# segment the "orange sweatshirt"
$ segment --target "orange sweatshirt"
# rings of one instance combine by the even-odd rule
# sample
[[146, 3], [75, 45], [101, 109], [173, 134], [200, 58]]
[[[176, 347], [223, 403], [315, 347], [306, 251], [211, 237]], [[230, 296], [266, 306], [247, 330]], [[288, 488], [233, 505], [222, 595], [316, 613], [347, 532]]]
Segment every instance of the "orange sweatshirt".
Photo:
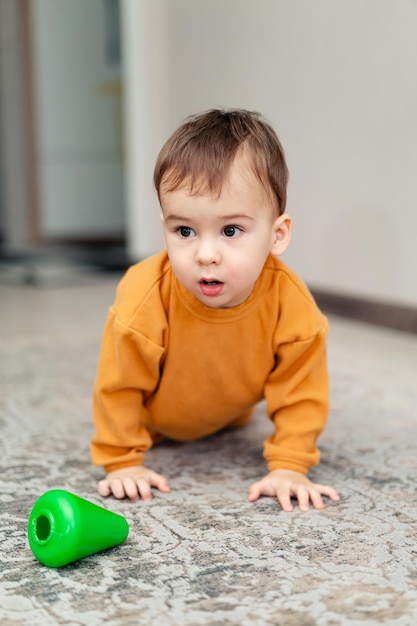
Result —
[[166, 252], [162, 252], [130, 268], [118, 286], [115, 303], [110, 309], [104, 332], [94, 391], [94, 417], [96, 429], [91, 448], [93, 462], [109, 470], [143, 463], [146, 452], [158, 436], [184, 441], [207, 436], [229, 425], [244, 423], [257, 403], [265, 397], [269, 416], [275, 425], [274, 434], [265, 442], [264, 453], [269, 469], [286, 468], [305, 473], [320, 460], [315, 441], [325, 426], [328, 409], [328, 385], [325, 346], [327, 323], [302, 281], [279, 258], [269, 257], [250, 297], [239, 306], [226, 309], [209, 308], [198, 301], [175, 278]]

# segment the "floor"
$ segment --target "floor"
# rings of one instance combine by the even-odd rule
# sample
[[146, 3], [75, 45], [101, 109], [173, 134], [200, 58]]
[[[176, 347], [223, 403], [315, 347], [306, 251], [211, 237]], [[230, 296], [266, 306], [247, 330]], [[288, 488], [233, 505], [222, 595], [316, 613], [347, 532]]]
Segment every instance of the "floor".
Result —
[[[91, 388], [107, 306], [111, 303], [118, 275], [63, 267], [45, 273], [32, 285], [19, 285], [20, 275], [0, 276], [0, 592], [0, 621], [2, 626], [87, 625], [232, 625], [335, 626], [375, 625], [410, 626], [417, 622], [417, 500], [415, 496], [417, 460], [417, 336], [334, 317], [330, 317], [329, 362], [332, 383], [331, 414], [327, 430], [321, 439], [322, 461], [312, 478], [335, 485], [342, 493], [342, 501], [318, 512], [284, 514], [270, 497], [249, 505], [246, 498], [247, 486], [263, 472], [262, 441], [270, 430], [262, 404], [249, 427], [190, 444], [165, 444], [151, 451], [154, 469], [168, 467], [172, 493], [156, 495], [150, 504], [103, 500], [95, 493], [100, 471], [89, 464], [88, 445], [91, 432]], [[59, 569], [48, 568], [36, 560], [27, 543], [27, 520], [33, 504], [47, 489], [62, 488], [126, 517], [131, 531], [126, 543]]]

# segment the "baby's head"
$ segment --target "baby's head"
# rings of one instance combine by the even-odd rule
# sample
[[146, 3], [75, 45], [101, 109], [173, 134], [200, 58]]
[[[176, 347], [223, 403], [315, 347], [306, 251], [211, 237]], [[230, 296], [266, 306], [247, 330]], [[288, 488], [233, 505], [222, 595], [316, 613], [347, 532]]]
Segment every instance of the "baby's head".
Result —
[[174, 191], [185, 184], [189, 189], [191, 194], [207, 194], [219, 196], [232, 164], [236, 156], [244, 155], [246, 161], [266, 190], [279, 216], [285, 212], [288, 177], [288, 171], [282, 146], [274, 130], [258, 113], [236, 109], [224, 110], [214, 109], [188, 118], [170, 137], [159, 153], [154, 172], [154, 184], [161, 201], [161, 184], [166, 192]]

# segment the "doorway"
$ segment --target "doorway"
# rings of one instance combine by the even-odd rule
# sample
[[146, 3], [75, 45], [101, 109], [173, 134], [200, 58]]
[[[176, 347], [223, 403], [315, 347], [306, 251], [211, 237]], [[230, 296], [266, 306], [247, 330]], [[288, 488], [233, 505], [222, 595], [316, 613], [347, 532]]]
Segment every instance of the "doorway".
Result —
[[120, 32], [120, 0], [18, 0], [0, 0], [0, 163], [0, 247], [3, 255], [25, 255], [39, 249], [77, 249], [90, 256], [101, 255], [110, 247], [124, 248], [125, 240], [125, 178], [123, 132], [123, 86]]

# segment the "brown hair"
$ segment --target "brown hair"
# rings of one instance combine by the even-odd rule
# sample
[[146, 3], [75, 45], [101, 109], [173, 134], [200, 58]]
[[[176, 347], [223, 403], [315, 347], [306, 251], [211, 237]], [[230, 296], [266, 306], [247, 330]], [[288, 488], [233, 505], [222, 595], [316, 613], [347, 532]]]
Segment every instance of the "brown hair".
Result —
[[157, 159], [154, 172], [154, 183], [160, 201], [160, 192], [162, 182], [166, 191], [175, 191], [185, 180], [190, 184], [191, 193], [200, 193], [206, 190], [213, 194], [220, 194], [222, 185], [228, 174], [231, 165], [238, 151], [243, 150], [248, 154], [251, 167], [268, 192], [277, 203], [279, 215], [285, 212], [288, 177], [288, 171], [282, 146], [274, 130], [259, 113], [237, 109], [225, 110], [213, 109], [188, 118], [171, 136], [162, 148]]

